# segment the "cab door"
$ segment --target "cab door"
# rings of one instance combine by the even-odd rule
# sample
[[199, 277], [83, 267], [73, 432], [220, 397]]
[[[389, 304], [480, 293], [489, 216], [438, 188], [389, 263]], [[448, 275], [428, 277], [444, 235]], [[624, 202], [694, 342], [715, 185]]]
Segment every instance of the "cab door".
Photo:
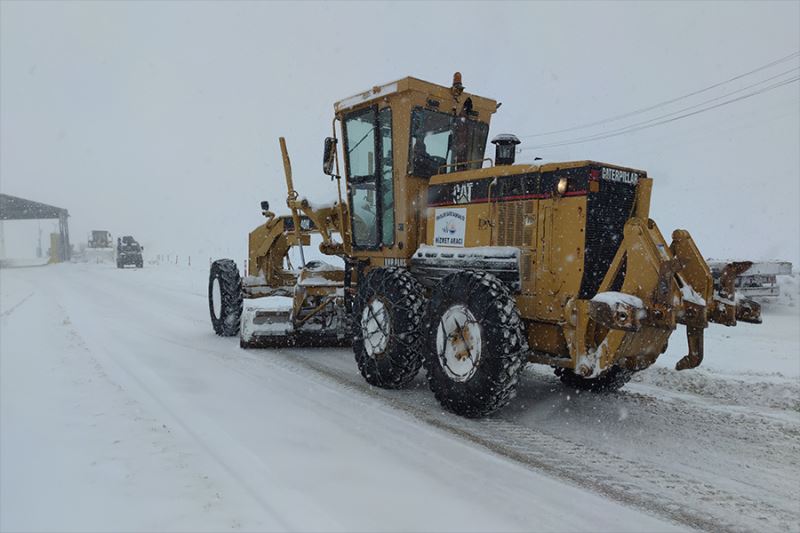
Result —
[[344, 120], [345, 157], [348, 180], [348, 188], [351, 211], [351, 223], [353, 230], [353, 247], [357, 250], [376, 250], [383, 246], [391, 246], [394, 242], [394, 196], [391, 131], [391, 109], [386, 107], [378, 111], [377, 105], [348, 114]]

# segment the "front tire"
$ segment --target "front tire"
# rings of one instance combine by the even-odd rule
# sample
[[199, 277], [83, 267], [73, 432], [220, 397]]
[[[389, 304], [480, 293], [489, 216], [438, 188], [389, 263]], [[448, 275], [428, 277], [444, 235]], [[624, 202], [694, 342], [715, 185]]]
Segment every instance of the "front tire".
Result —
[[371, 385], [392, 389], [404, 387], [416, 376], [422, 364], [422, 349], [421, 322], [425, 304], [422, 285], [404, 268], [373, 268], [358, 284], [358, 291], [354, 301], [353, 348], [356, 362], [363, 377]]
[[242, 282], [235, 261], [228, 259], [220, 259], [211, 264], [209, 279], [208, 292], [209, 306], [212, 325], [216, 334], [222, 336], [235, 336], [239, 334], [240, 322], [243, 307], [242, 292]]
[[586, 378], [575, 373], [572, 369], [564, 368], [556, 368], [555, 373], [564, 385], [570, 388], [578, 390], [601, 393], [606, 392], [613, 392], [619, 390], [631, 379], [633, 372], [615, 365], [606, 370], [596, 377], [592, 378]]
[[484, 272], [465, 271], [448, 275], [434, 290], [424, 320], [426, 329], [425, 342], [426, 354], [425, 363], [429, 386], [442, 406], [459, 415], [469, 417], [485, 416], [505, 406], [514, 397], [519, 376], [524, 366], [527, 350], [527, 343], [522, 322], [513, 297], [506, 286], [495, 276]]

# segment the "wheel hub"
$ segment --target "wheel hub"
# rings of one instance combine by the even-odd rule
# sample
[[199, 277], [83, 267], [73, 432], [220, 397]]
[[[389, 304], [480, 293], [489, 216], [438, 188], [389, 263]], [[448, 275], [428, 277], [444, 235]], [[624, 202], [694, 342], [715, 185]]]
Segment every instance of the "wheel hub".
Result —
[[449, 307], [442, 316], [437, 330], [436, 343], [438, 357], [442, 368], [449, 377], [455, 381], [464, 382], [470, 379], [476, 372], [481, 359], [482, 349], [482, 334], [480, 325], [475, 318], [472, 312], [464, 305], [459, 304]]
[[212, 285], [212, 302], [214, 315], [218, 320], [221, 316], [222, 298], [220, 283], [219, 279], [215, 278]]
[[388, 346], [391, 326], [389, 318], [389, 311], [383, 301], [376, 297], [371, 300], [364, 308], [360, 321], [364, 346], [366, 352], [368, 356], [375, 358], [383, 354]]

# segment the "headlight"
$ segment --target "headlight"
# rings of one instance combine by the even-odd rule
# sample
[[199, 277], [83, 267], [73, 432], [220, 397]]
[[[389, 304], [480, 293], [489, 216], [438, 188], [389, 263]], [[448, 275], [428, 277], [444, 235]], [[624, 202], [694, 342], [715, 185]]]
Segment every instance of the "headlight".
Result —
[[557, 192], [559, 196], [560, 196], [564, 195], [567, 191], [568, 187], [568, 181], [566, 177], [561, 177], [557, 185]]

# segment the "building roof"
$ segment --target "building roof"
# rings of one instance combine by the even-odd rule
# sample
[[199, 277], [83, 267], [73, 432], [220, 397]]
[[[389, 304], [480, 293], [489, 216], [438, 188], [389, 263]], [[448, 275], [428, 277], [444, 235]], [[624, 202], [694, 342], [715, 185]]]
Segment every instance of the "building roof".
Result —
[[25, 220], [48, 219], [54, 219], [68, 216], [68, 209], [61, 208], [38, 202], [0, 193], [0, 220]]

